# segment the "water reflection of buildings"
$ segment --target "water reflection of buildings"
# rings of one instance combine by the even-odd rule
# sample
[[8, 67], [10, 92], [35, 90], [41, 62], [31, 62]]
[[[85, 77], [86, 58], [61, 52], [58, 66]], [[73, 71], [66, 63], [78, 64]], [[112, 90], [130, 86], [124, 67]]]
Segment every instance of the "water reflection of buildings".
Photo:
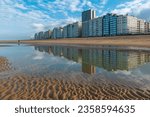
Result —
[[70, 47], [64, 46], [35, 46], [35, 49], [40, 51], [42, 52], [44, 51], [55, 56], [62, 56], [68, 59], [68, 60], [72, 60], [74, 61], [82, 64], [82, 71], [89, 74], [93, 74], [96, 73], [96, 67], [104, 68], [105, 69], [109, 71], [124, 70], [129, 70], [133, 68], [135, 68], [147, 62], [150, 62], [150, 53], [143, 52], [139, 51], [133, 51], [115, 50], [103, 49], [89, 48], [91, 49], [85, 48]]

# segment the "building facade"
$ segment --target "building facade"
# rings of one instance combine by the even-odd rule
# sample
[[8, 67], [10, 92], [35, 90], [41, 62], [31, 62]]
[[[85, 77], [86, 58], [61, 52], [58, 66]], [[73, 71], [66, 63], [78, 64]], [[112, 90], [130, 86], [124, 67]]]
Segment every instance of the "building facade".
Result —
[[50, 39], [51, 37], [52, 32], [53, 31], [49, 30], [45, 32], [44, 33], [44, 39]]
[[108, 14], [104, 16], [103, 17], [103, 36], [113, 36], [117, 35], [117, 15], [115, 14]]
[[149, 22], [145, 22], [144, 26], [145, 24], [145, 34], [149, 34], [149, 27], [150, 29], [149, 25], [150, 26]]
[[137, 34], [137, 28], [138, 24], [137, 26], [138, 22], [136, 21], [138, 21], [136, 17], [125, 15], [119, 15], [117, 18], [117, 35], [121, 35], [132, 34]]
[[82, 37], [88, 37], [89, 35], [89, 20], [91, 20], [95, 18], [96, 18], [96, 14], [95, 10], [88, 10], [83, 12], [82, 13]]
[[72, 33], [73, 31], [72, 36], [74, 38], [81, 37], [82, 33], [82, 23], [80, 22], [76, 22], [72, 24]]
[[145, 21], [141, 19], [138, 19], [137, 22], [137, 33], [140, 34], [144, 34], [145, 32]]

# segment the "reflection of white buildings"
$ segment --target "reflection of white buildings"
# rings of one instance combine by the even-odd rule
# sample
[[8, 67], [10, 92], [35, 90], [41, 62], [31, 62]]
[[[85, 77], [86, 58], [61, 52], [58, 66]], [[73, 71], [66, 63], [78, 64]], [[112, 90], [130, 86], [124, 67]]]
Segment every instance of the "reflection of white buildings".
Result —
[[100, 67], [105, 69], [109, 71], [124, 70], [129, 70], [133, 68], [135, 68], [147, 62], [150, 62], [150, 54], [144, 52], [136, 51], [126, 51], [114, 50], [104, 49], [106, 50], [98, 49], [90, 49], [80, 48], [71, 47], [59, 46], [41, 47], [34, 47], [40, 51], [44, 51], [48, 53], [53, 53], [54, 56], [62, 56], [68, 59], [82, 64], [82, 71], [90, 74], [94, 74], [96, 71], [96, 67]]

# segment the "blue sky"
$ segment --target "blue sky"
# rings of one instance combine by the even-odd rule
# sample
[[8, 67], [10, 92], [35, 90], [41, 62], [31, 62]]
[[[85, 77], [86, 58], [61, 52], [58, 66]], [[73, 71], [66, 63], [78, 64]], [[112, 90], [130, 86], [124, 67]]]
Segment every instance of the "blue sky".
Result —
[[150, 0], [0, 0], [0, 40], [4, 40], [9, 39], [7, 40], [16, 39], [28, 39], [32, 37], [35, 32], [44, 31], [49, 29], [53, 29], [53, 27], [62, 26], [66, 25], [66, 24], [81, 20], [81, 12], [84, 10], [91, 9], [95, 9], [97, 13], [97, 17], [105, 14], [109, 12], [120, 14], [128, 14], [126, 13], [148, 20], [150, 20]]

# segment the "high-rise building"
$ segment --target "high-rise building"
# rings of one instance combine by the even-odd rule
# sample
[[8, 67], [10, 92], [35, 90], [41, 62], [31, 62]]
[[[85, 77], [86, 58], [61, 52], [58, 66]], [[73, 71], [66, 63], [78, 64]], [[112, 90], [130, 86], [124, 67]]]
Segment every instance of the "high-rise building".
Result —
[[52, 39], [56, 39], [57, 38], [57, 34], [58, 28], [57, 27], [53, 29], [52, 34]]
[[103, 16], [103, 36], [107, 36], [116, 35], [117, 33], [117, 15], [115, 14], [110, 14], [108, 13], [107, 15]]
[[84, 37], [88, 37], [89, 33], [89, 20], [91, 20], [95, 18], [96, 18], [96, 14], [95, 10], [89, 10], [82, 12], [82, 36]]
[[97, 26], [96, 30], [97, 32], [97, 36], [102, 36], [103, 34], [103, 17], [98, 17], [97, 20]]
[[73, 32], [72, 28], [73, 26], [74, 25], [70, 24], [68, 26], [68, 38], [72, 38], [73, 36]]
[[57, 30], [57, 36], [55, 37], [59, 38], [63, 38], [63, 28], [61, 27], [60, 26]]
[[87, 36], [91, 37], [102, 36], [102, 24], [103, 26], [102, 19], [104, 18], [101, 17], [99, 17], [88, 21], [89, 25], [89, 31], [88, 29], [89, 35]]
[[42, 31], [38, 33], [38, 39], [42, 40], [43, 38], [44, 40], [44, 32]]
[[137, 34], [137, 18], [133, 16], [123, 15], [119, 15], [117, 18], [117, 35], [133, 34]]
[[51, 34], [52, 32], [53, 31], [49, 30], [45, 32], [44, 33], [44, 39], [50, 39], [51, 38]]
[[64, 26], [63, 29], [63, 38], [68, 38], [68, 26]]
[[141, 19], [138, 19], [137, 22], [137, 33], [140, 34], [144, 34], [145, 32], [145, 21]]
[[145, 34], [148, 34], [149, 32], [149, 22], [145, 22], [144, 26], [145, 28]]
[[38, 35], [39, 34], [35, 33], [34, 38], [36, 40], [38, 40]]
[[94, 10], [86, 10], [88, 11], [83, 11], [82, 14], [82, 22], [88, 21], [95, 18], [96, 16], [96, 11]]
[[76, 22], [72, 24], [72, 33], [73, 31], [72, 36], [74, 38], [81, 37], [82, 29], [82, 23], [80, 22]]

